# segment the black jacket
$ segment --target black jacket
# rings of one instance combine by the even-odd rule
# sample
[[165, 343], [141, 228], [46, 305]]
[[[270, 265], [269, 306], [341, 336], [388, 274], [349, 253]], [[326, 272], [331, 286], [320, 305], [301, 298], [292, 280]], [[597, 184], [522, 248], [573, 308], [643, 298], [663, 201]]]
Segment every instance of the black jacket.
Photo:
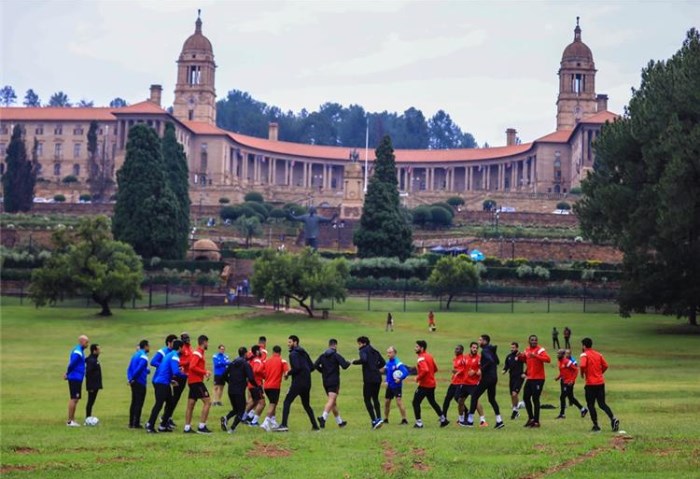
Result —
[[314, 365], [307, 352], [302, 347], [298, 346], [290, 350], [289, 357], [290, 368], [288, 375], [292, 377], [292, 385], [311, 385], [311, 373], [314, 369]]
[[497, 367], [500, 362], [496, 351], [498, 347], [488, 344], [482, 348], [481, 355], [480, 370], [481, 368], [481, 381], [497, 381]]
[[512, 352], [506, 357], [504, 365], [503, 372], [509, 372], [510, 378], [515, 379], [521, 378], [524, 371], [524, 364], [522, 361], [518, 361], [517, 356], [519, 353]]
[[314, 368], [322, 374], [323, 382], [324, 386], [340, 386], [340, 367], [346, 369], [352, 364], [344, 358], [333, 348], [329, 348], [322, 354], [321, 354], [314, 364]]
[[365, 345], [359, 349], [359, 359], [353, 361], [353, 364], [362, 364], [363, 382], [371, 384], [382, 383], [382, 374], [380, 373], [380, 369], [385, 366], [386, 363], [382, 355], [370, 345]]
[[86, 390], [90, 391], [102, 389], [103, 388], [102, 381], [101, 365], [97, 356], [91, 354], [87, 357], [85, 361], [86, 367], [85, 379], [86, 383]]
[[242, 357], [238, 357], [228, 365], [224, 373], [223, 378], [228, 384], [228, 388], [229, 394], [245, 394], [248, 381], [253, 387], [259, 387], [255, 380], [251, 366], [246, 359]]

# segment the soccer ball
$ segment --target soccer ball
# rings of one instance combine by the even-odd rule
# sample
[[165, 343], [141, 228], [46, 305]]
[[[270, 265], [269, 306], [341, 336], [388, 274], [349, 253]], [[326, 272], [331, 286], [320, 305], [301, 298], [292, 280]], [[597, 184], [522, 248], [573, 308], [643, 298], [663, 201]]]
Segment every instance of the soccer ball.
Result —
[[396, 380], [401, 380], [403, 377], [403, 373], [401, 372], [402, 371], [398, 369], [393, 372], [392, 377]]
[[85, 425], [93, 427], [98, 425], [99, 423], [99, 419], [96, 417], [92, 416], [85, 418]]

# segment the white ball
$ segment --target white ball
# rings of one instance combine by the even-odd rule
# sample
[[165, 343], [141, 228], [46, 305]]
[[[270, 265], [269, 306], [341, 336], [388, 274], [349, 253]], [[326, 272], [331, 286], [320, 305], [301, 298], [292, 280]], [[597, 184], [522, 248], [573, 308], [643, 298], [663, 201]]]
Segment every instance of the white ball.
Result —
[[393, 372], [392, 377], [396, 380], [400, 380], [403, 378], [403, 374], [401, 370], [398, 369]]
[[86, 426], [91, 426], [93, 427], [98, 425], [99, 424], [99, 420], [97, 417], [91, 416], [86, 418], [85, 423]]

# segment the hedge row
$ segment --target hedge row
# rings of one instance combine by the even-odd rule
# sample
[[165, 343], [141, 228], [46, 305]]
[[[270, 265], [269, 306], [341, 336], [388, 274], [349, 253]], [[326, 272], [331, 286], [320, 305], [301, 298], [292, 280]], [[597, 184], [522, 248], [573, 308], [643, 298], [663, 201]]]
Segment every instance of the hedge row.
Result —
[[[517, 273], [517, 268], [499, 267], [488, 267], [485, 273], [482, 275], [483, 279], [492, 280], [503, 280], [507, 279], [522, 280], [527, 278], [520, 278]], [[567, 280], [572, 281], [581, 281], [583, 278], [584, 270], [576, 269], [558, 269], [549, 269], [549, 280], [554, 282]], [[593, 274], [593, 279], [597, 281], [602, 281], [604, 277], [608, 281], [619, 281], [622, 277], [621, 271], [605, 270], [596, 270]], [[540, 278], [530, 278], [535, 280]]]

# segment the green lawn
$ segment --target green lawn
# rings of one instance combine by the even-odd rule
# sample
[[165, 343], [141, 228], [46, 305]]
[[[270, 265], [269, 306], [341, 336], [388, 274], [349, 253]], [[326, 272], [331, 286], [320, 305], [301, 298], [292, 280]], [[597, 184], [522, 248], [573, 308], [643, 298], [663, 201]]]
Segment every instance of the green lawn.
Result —
[[[669, 334], [682, 324], [676, 319], [649, 315], [624, 320], [612, 314], [553, 313], [436, 313], [438, 332], [428, 334], [425, 308], [413, 303], [406, 314], [395, 310], [396, 332], [384, 333], [385, 312], [337, 308], [328, 321], [284, 314], [258, 314], [244, 308], [220, 308], [164, 311], [116, 310], [114, 318], [97, 318], [93, 309], [52, 308], [38, 309], [2, 298], [0, 424], [3, 478], [153, 478], [176, 474], [181, 477], [224, 478], [338, 478], [413, 477], [448, 478], [471, 476], [489, 478], [698, 478], [700, 446], [696, 400], [700, 397], [698, 335]], [[397, 425], [397, 411], [392, 411], [391, 424], [372, 432], [362, 401], [360, 371], [356, 366], [344, 373], [340, 409], [349, 426], [342, 431], [333, 425], [318, 433], [312, 432], [300, 404], [294, 403], [288, 434], [274, 434], [241, 426], [234, 436], [217, 431], [211, 436], [172, 434], [147, 435], [127, 428], [129, 399], [124, 370], [138, 340], [148, 338], [156, 350], [165, 335], [186, 330], [194, 337], [205, 332], [211, 339], [211, 355], [220, 341], [232, 352], [240, 345], [253, 345], [260, 333], [269, 337], [268, 350], [275, 344], [285, 345], [288, 334], [297, 334], [314, 359], [322, 351], [329, 336], [340, 340], [340, 352], [350, 359], [356, 355], [355, 337], [367, 334], [378, 349], [394, 344], [405, 363], [414, 364], [413, 344], [416, 339], [426, 339], [440, 366], [438, 396], [440, 404], [447, 384], [453, 346], [458, 342], [467, 344], [481, 333], [490, 333], [503, 359], [512, 339], [525, 343], [528, 333], [538, 333], [551, 353], [550, 329], [571, 326], [576, 345], [584, 335], [590, 335], [612, 365], [607, 376], [609, 401], [627, 435], [613, 435], [606, 420], [602, 420], [603, 434], [590, 434], [591, 423], [571, 411], [566, 421], [555, 421], [556, 410], [543, 410], [541, 430], [523, 429], [524, 420], [508, 421], [504, 430], [463, 429], [455, 425], [441, 430], [432, 411], [423, 405], [425, 428], [419, 431]], [[98, 428], [65, 428], [67, 388], [62, 378], [71, 347], [82, 332], [101, 345], [105, 389], [100, 393], [93, 413], [102, 419]], [[558, 404], [558, 385], [552, 379], [557, 375], [553, 366], [548, 368], [543, 403]], [[324, 398], [319, 375], [315, 375], [311, 403], [319, 416]], [[497, 397], [505, 416], [510, 410], [505, 381], [501, 381]], [[214, 408], [209, 423], [212, 428], [226, 408]], [[153, 392], [149, 386], [143, 421], [153, 405]], [[182, 425], [184, 408], [181, 402], [174, 420]], [[84, 399], [79, 406], [78, 421], [84, 420]], [[409, 405], [414, 386], [407, 385], [405, 391]], [[494, 423], [493, 411], [485, 404], [488, 421]], [[582, 400], [584, 391], [579, 384], [577, 395]], [[454, 405], [449, 413], [454, 422], [456, 411]]]

